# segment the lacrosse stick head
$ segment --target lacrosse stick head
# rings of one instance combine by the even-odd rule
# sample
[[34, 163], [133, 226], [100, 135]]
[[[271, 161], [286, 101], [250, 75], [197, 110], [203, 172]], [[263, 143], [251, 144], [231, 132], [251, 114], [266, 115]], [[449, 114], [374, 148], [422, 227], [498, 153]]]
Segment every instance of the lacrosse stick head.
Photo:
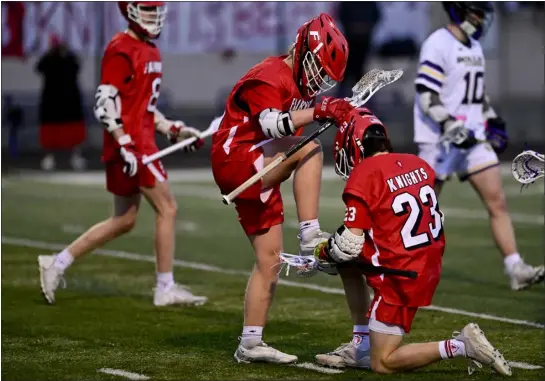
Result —
[[318, 271], [318, 264], [316, 258], [313, 256], [306, 256], [296, 255], [285, 253], [280, 253], [280, 260], [281, 264], [286, 264], [287, 268], [286, 275], [289, 275], [289, 271], [291, 267], [294, 267], [298, 276], [306, 278], [314, 276]]
[[368, 72], [353, 86], [352, 90], [353, 94], [352, 98], [348, 99], [353, 106], [359, 107], [366, 103], [379, 89], [398, 80], [403, 74], [403, 70], [399, 69], [393, 70], [385, 70], [373, 69]]
[[543, 154], [540, 154], [532, 150], [526, 150], [516, 156], [512, 163], [512, 172], [515, 179], [520, 183], [524, 185], [529, 185], [545, 175], [545, 158]]

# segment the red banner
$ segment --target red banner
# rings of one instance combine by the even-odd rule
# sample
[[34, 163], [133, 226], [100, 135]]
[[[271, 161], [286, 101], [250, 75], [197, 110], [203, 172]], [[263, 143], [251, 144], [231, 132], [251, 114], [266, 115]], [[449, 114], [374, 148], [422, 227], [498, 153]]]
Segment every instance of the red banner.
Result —
[[23, 57], [24, 53], [23, 39], [24, 35], [24, 20], [25, 6], [23, 2], [2, 2], [2, 57], [6, 56]]

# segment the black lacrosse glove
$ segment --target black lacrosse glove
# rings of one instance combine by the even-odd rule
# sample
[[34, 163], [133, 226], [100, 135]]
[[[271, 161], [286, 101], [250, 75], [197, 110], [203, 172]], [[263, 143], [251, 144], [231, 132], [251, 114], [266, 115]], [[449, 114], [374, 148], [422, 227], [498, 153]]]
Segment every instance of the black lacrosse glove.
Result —
[[506, 149], [508, 145], [508, 137], [506, 129], [506, 125], [504, 121], [499, 117], [488, 119], [485, 132], [486, 134], [486, 138], [496, 153], [499, 154], [503, 153]]

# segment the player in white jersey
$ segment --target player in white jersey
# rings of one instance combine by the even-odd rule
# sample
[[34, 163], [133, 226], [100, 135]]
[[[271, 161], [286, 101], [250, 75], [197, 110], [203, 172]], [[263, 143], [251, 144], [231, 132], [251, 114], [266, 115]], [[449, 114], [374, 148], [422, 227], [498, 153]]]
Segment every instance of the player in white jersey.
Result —
[[438, 195], [444, 182], [455, 173], [461, 181], [468, 180], [479, 195], [489, 212], [491, 227], [496, 244], [504, 257], [505, 273], [509, 276], [512, 290], [520, 290], [542, 281], [545, 275], [545, 266], [534, 267], [526, 264], [518, 253], [513, 228], [503, 193], [497, 153], [503, 152], [508, 144], [504, 121], [496, 115], [485, 92], [485, 59], [478, 39], [485, 33], [493, 18], [493, 8], [491, 2], [442, 2], [450, 20], [449, 24], [431, 34], [422, 45], [416, 81], [416, 93], [414, 109], [414, 139], [419, 148], [419, 156], [428, 162], [436, 172], [437, 180], [435, 190]]

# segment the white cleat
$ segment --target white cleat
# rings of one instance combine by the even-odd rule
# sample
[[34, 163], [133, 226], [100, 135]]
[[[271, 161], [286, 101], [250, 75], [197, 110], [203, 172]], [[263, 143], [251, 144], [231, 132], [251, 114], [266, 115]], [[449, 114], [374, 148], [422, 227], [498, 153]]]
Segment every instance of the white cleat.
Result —
[[500, 351], [493, 347], [484, 334], [484, 333], [476, 323], [470, 323], [465, 326], [461, 332], [454, 332], [453, 335], [454, 338], [463, 342], [465, 346], [466, 356], [471, 360], [468, 368], [469, 374], [472, 374], [475, 369], [474, 365], [480, 368], [483, 364], [489, 366], [501, 375], [510, 376], [512, 375], [512, 371], [509, 365]]
[[182, 305], [188, 305], [199, 306], [205, 304], [209, 298], [202, 296], [198, 296], [194, 295], [189, 291], [187, 287], [180, 285], [175, 283], [167, 289], [161, 290], [157, 288], [154, 291], [154, 300], [153, 302], [155, 306]]
[[60, 282], [63, 278], [63, 271], [54, 266], [56, 255], [39, 255], [38, 259], [40, 278], [40, 282], [42, 294], [46, 300], [50, 304], [55, 304], [55, 292], [58, 287]]
[[539, 283], [543, 281], [545, 277], [545, 266], [541, 265], [535, 267], [527, 264], [522, 261], [519, 261], [511, 268], [508, 274], [510, 279], [511, 289], [517, 291], [525, 289], [535, 284]]
[[370, 369], [370, 349], [365, 350], [359, 349], [354, 343], [350, 342], [342, 345], [333, 351], [326, 354], [319, 354], [315, 356], [316, 362], [321, 365], [336, 368], [344, 368], [349, 367]]
[[294, 363], [298, 360], [297, 356], [287, 354], [280, 351], [269, 346], [263, 342], [250, 349], [243, 347], [240, 343], [234, 355], [235, 360], [239, 363], [263, 362], [277, 364], [287, 364]]
[[40, 164], [43, 171], [52, 171], [54, 170], [56, 166], [56, 162], [55, 158], [52, 154], [48, 154], [42, 159]]
[[301, 235], [299, 235], [300, 240], [299, 255], [303, 255], [308, 256], [314, 255], [314, 250], [316, 246], [324, 242], [327, 242], [331, 235], [330, 233], [324, 232], [319, 229], [317, 229], [305, 234], [305, 237], [301, 237]]

